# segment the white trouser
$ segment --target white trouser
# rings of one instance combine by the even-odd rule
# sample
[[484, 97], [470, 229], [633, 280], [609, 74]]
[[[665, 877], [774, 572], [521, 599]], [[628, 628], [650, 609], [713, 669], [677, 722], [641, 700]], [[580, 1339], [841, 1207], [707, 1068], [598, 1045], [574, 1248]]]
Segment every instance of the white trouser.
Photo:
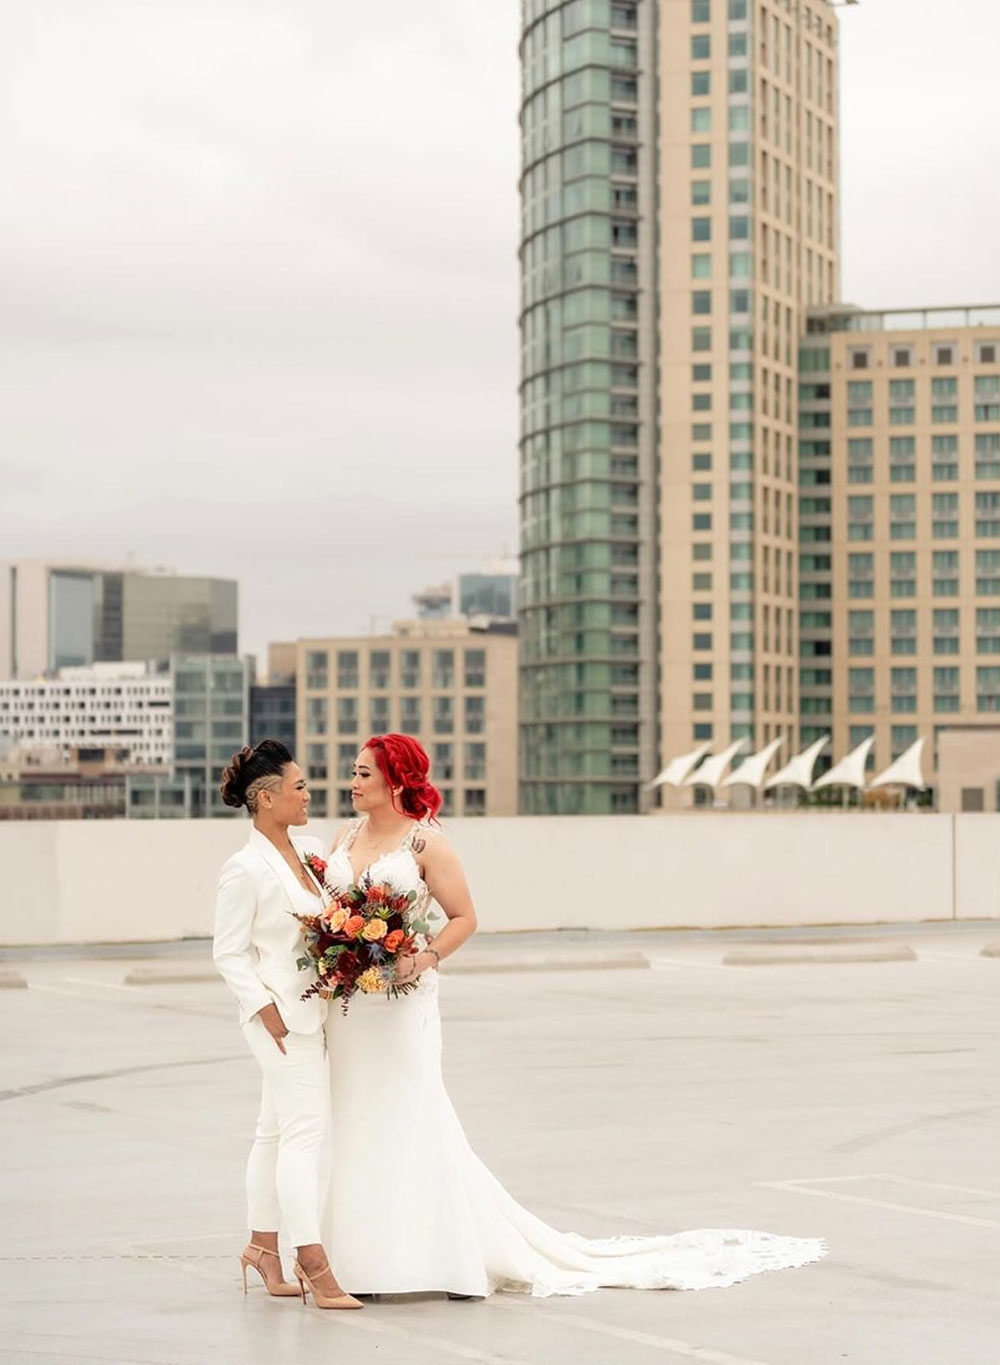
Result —
[[257, 1015], [242, 1026], [247, 1042], [263, 1072], [262, 1097], [254, 1144], [247, 1165], [248, 1222], [251, 1230], [277, 1232], [282, 1224], [293, 1247], [320, 1243], [320, 1209], [325, 1196], [330, 1118], [329, 1084], [323, 1028], [306, 1034], [289, 1032], [283, 1040], [287, 1052], [283, 1054]]

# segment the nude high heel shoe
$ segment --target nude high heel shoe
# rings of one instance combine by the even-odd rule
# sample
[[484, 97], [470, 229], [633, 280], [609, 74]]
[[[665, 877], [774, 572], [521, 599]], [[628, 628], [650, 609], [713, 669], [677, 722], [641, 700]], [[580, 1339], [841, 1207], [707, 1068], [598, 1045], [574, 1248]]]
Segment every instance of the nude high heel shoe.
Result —
[[[363, 1303], [349, 1294], [341, 1293], [335, 1296], [331, 1296], [318, 1289], [297, 1260], [294, 1266], [294, 1272], [299, 1283], [303, 1305], [306, 1301], [306, 1288], [312, 1293], [316, 1307], [323, 1309], [360, 1309], [364, 1307]], [[316, 1277], [317, 1278], [330, 1272], [330, 1268], [328, 1264]]]
[[241, 1255], [240, 1260], [242, 1269], [244, 1293], [247, 1294], [247, 1268], [255, 1268], [261, 1277], [268, 1294], [277, 1297], [285, 1297], [298, 1296], [300, 1291], [298, 1286], [283, 1281], [273, 1284], [269, 1282], [261, 1266], [261, 1261], [264, 1255], [271, 1255], [278, 1258], [280, 1271], [280, 1257], [276, 1251], [251, 1243]]

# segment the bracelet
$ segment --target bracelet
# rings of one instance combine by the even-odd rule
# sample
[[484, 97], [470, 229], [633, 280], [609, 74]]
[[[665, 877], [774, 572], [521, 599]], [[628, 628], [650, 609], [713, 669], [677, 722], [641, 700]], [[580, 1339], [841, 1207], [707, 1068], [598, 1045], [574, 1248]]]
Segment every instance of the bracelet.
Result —
[[439, 952], [432, 947], [428, 946], [423, 950], [436, 958], [434, 969], [439, 971], [441, 959]]

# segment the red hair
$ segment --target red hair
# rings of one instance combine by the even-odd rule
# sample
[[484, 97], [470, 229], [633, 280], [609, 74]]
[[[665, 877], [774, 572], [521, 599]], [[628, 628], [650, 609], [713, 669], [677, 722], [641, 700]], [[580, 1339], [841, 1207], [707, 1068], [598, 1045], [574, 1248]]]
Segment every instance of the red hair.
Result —
[[[391, 789], [394, 807], [411, 818], [417, 820], [436, 817], [443, 800], [441, 793], [429, 780], [429, 757], [420, 743], [410, 736], [398, 732], [370, 737], [363, 747], [373, 752], [377, 766]], [[398, 803], [394, 788], [399, 788]]]

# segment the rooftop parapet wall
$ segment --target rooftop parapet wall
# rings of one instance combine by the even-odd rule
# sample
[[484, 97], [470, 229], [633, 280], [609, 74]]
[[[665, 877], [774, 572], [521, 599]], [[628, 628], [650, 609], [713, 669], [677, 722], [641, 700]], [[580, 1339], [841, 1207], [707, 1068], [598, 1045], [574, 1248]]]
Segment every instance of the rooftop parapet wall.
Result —
[[[616, 930], [887, 923], [931, 920], [1000, 918], [1000, 815], [748, 814], [707, 813], [651, 817], [490, 818], [449, 821], [446, 830], [464, 859], [484, 932], [573, 928]], [[0, 825], [0, 945], [147, 942], [211, 935], [217, 874], [223, 862], [246, 839], [247, 827], [240, 821], [66, 821]], [[309, 831], [328, 840], [331, 823], [314, 821]]]

